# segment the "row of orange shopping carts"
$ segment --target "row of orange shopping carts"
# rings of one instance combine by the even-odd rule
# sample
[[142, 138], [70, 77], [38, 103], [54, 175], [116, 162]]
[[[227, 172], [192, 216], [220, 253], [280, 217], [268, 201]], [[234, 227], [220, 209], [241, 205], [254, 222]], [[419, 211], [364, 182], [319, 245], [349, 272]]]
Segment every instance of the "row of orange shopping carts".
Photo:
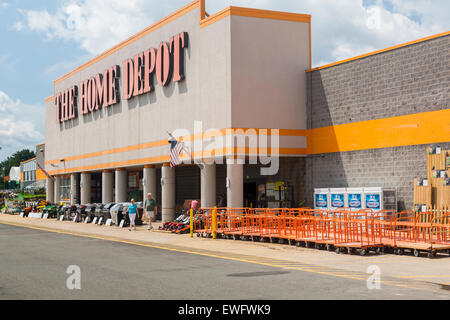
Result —
[[310, 248], [333, 250], [337, 253], [346, 252], [350, 254], [358, 252], [362, 255], [372, 252], [392, 252], [399, 255], [409, 252], [417, 256], [424, 252], [432, 259], [439, 252], [450, 254], [450, 212], [437, 218], [433, 213], [423, 213], [415, 214], [411, 211], [397, 212], [388, 210], [375, 212], [371, 210], [361, 210], [356, 212], [344, 210], [288, 209], [212, 208], [203, 208], [196, 213], [192, 230], [200, 237], [208, 237], [215, 236], [227, 239], [251, 241], [288, 243]]

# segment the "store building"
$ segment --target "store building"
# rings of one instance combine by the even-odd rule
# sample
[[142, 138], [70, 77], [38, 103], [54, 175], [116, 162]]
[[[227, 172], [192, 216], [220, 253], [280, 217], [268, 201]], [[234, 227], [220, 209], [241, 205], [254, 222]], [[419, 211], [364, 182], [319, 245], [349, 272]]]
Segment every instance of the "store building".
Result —
[[46, 177], [43, 171], [45, 160], [45, 144], [40, 144], [36, 146], [36, 157], [25, 161], [21, 162], [19, 169], [20, 173], [20, 187], [22, 191], [33, 192], [46, 189]]
[[19, 189], [20, 185], [20, 180], [21, 176], [20, 171], [20, 167], [11, 167], [9, 173], [9, 175], [4, 177], [4, 182], [5, 190], [14, 190]]
[[[54, 81], [54, 95], [46, 99], [45, 169], [55, 179], [47, 179], [47, 200], [53, 202], [69, 199], [72, 203], [123, 202], [133, 197], [139, 200], [150, 191], [161, 205], [163, 221], [170, 220], [185, 199], [200, 199], [203, 207], [216, 206], [218, 194], [226, 194], [228, 206], [294, 207], [304, 199], [311, 205], [313, 188], [322, 187], [389, 185], [400, 188], [410, 186], [399, 193], [401, 201], [410, 202], [413, 176], [420, 171], [400, 168], [402, 162], [409, 168], [414, 166], [411, 161], [420, 162], [425, 144], [450, 142], [448, 97], [449, 33], [311, 70], [311, 19], [310, 15], [231, 7], [211, 15], [205, 13], [205, 0], [193, 2]], [[184, 165], [170, 168], [169, 133], [184, 143]], [[408, 157], [399, 157], [406, 152]]]

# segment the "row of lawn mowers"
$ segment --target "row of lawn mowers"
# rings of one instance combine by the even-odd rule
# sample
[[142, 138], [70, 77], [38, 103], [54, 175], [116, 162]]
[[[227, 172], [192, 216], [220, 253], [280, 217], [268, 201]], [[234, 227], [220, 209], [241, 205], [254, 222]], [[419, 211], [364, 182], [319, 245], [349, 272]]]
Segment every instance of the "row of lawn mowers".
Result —
[[[28, 217], [30, 213], [42, 213], [43, 215], [48, 214], [48, 219], [67, 220], [79, 223], [90, 223], [94, 222], [99, 225], [104, 224], [111, 218], [111, 225], [120, 226], [123, 219], [124, 221], [122, 225], [124, 227], [129, 225], [128, 211], [129, 203], [126, 202], [120, 203], [74, 205], [66, 204], [62, 203], [58, 205], [49, 204], [44, 201], [41, 201], [34, 206], [26, 207], [24, 210], [24, 217]], [[136, 218], [136, 225], [143, 225], [142, 219], [143, 215], [142, 203], [137, 203], [138, 207], [138, 210]]]
[[[189, 210], [183, 210], [179, 216], [173, 221], [164, 223], [160, 228], [159, 226], [159, 230], [169, 231], [173, 233], [180, 234], [185, 234], [190, 232], [190, 214]], [[194, 221], [198, 220], [201, 216], [194, 216]]]

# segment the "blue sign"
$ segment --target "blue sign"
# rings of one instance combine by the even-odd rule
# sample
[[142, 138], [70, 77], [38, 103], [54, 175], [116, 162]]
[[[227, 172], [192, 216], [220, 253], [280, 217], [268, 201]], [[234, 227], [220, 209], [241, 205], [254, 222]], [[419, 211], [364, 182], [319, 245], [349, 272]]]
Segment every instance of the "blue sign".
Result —
[[315, 197], [316, 208], [328, 208], [327, 197], [327, 195], [325, 194], [316, 194]]
[[361, 194], [348, 194], [348, 204], [350, 208], [361, 209], [362, 207]]
[[381, 209], [380, 194], [366, 194], [365, 196], [366, 204], [366, 208], [369, 209], [379, 210]]
[[345, 205], [344, 198], [344, 194], [331, 194], [331, 206], [334, 208], [343, 208]]

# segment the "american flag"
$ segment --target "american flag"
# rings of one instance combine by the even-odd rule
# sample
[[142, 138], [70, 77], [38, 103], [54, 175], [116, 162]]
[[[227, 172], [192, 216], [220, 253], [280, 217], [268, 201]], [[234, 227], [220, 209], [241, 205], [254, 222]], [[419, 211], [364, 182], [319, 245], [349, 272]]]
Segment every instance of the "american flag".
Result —
[[178, 142], [177, 140], [174, 140], [169, 143], [171, 144], [170, 151], [170, 167], [172, 168], [178, 165], [182, 162], [180, 158], [179, 157], [180, 154], [183, 149], [183, 145], [182, 142]]

